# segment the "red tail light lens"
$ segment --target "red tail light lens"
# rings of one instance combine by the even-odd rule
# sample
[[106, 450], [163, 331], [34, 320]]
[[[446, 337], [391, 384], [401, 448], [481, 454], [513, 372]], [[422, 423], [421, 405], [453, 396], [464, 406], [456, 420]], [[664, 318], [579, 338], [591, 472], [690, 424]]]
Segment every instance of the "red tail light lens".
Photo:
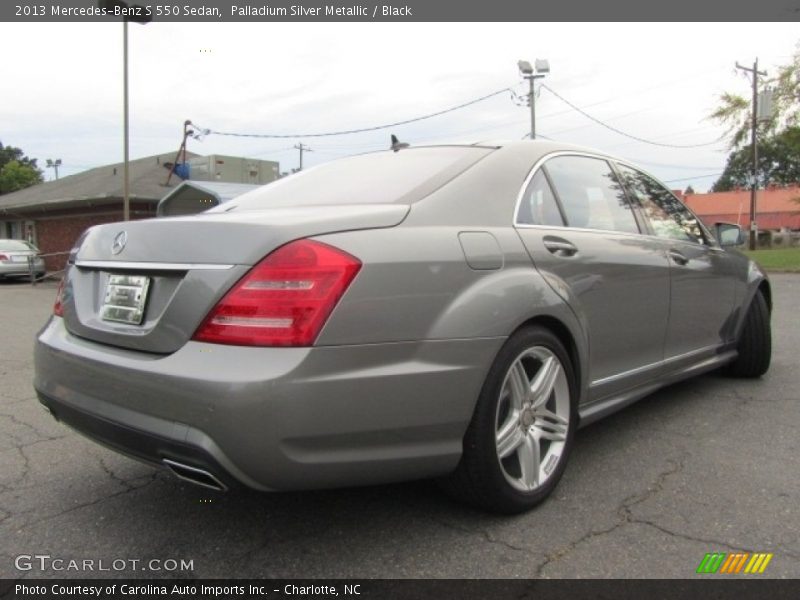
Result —
[[4, 254], [0, 254], [0, 261], [8, 261], [9, 259], [9, 257], [8, 256]]
[[53, 314], [60, 317], [63, 317], [63, 296], [64, 282], [64, 278], [62, 278], [59, 284], [54, 305], [53, 310]]
[[211, 311], [194, 335], [194, 340], [219, 344], [265, 346], [308, 346], [313, 344], [333, 309], [361, 267], [360, 261], [347, 253], [325, 244], [309, 240], [298, 240], [278, 248], [250, 270]]

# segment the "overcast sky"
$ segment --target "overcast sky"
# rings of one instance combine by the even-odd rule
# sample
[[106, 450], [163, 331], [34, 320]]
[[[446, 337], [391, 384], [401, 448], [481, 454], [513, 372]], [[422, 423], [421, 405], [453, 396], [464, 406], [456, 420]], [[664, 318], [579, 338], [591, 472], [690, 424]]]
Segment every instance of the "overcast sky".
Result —
[[[527, 90], [517, 71], [518, 59], [549, 58], [552, 71], [543, 82], [591, 115], [634, 136], [676, 145], [703, 144], [719, 138], [723, 130], [706, 119], [723, 90], [749, 94], [749, 81], [734, 70], [734, 62], [751, 64], [756, 55], [768, 72], [789, 61], [800, 35], [796, 23], [754, 24], [577, 24], [257, 23], [187, 24], [154, 22], [145, 26], [130, 24], [131, 157], [177, 151], [184, 119], [214, 130], [253, 133], [299, 134], [344, 130], [399, 121], [441, 110], [510, 86], [522, 94]], [[47, 158], [63, 160], [60, 176], [122, 160], [122, 25], [118, 23], [86, 24], [0, 23], [3, 91], [0, 95], [0, 143], [20, 147], [43, 166]], [[298, 152], [290, 147], [301, 141], [314, 150], [305, 157], [306, 165], [388, 146], [391, 132], [409, 143], [522, 138], [529, 130], [529, 113], [504, 94], [447, 115], [378, 132], [309, 139], [246, 139], [214, 135], [189, 143], [189, 150], [201, 154], [229, 154], [278, 160], [284, 172], [297, 166]], [[632, 140], [592, 122], [543, 89], [537, 101], [537, 132], [550, 138], [597, 148], [639, 163], [674, 188], [706, 189], [723, 169], [727, 153], [724, 143], [688, 149], [660, 147]]]

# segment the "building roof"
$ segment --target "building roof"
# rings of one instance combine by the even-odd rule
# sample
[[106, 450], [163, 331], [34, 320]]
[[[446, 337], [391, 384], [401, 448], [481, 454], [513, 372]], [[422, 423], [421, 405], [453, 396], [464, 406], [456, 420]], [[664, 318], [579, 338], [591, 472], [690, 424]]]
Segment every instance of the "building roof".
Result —
[[[699, 216], [717, 214], [728, 214], [741, 212], [749, 213], [751, 190], [737, 190], [726, 192], [718, 192], [703, 194], [689, 194], [684, 196], [685, 203]], [[780, 187], [758, 190], [757, 197], [757, 206], [758, 212], [785, 212], [792, 213], [800, 211], [800, 203], [792, 200], [800, 198], [800, 187], [793, 186], [785, 188]]]
[[[747, 190], [685, 195], [683, 200], [705, 223], [724, 222], [736, 223], [743, 227], [750, 227], [750, 204], [751, 192]], [[756, 206], [757, 210], [756, 221], [760, 229], [800, 228], [800, 187], [793, 186], [784, 188], [778, 187], [758, 190]]]
[[[24, 211], [27, 207], [43, 210], [64, 208], [87, 203], [100, 204], [120, 201], [123, 195], [123, 163], [106, 165], [0, 196], [0, 214], [11, 210]], [[178, 185], [183, 181], [174, 174], [169, 186], [164, 186], [168, 173], [165, 163], [175, 160], [175, 151], [129, 161], [130, 199], [138, 201], [158, 202], [170, 190]], [[196, 154], [187, 152], [187, 157], [196, 157]]]
[[[158, 205], [158, 216], [165, 216], [180, 214], [189, 214], [202, 211], [216, 205], [224, 203], [261, 186], [257, 184], [251, 184], [227, 182], [186, 180], [167, 192]], [[213, 199], [210, 203], [204, 204], [206, 198]]]

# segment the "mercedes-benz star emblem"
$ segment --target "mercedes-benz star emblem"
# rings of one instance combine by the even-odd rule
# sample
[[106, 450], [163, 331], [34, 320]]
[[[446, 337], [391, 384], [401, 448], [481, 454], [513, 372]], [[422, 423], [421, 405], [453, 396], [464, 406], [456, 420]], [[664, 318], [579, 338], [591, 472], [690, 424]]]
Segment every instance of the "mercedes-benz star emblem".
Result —
[[117, 255], [121, 253], [124, 249], [126, 245], [127, 241], [127, 232], [123, 230], [117, 234], [114, 238], [111, 249], [113, 255]]

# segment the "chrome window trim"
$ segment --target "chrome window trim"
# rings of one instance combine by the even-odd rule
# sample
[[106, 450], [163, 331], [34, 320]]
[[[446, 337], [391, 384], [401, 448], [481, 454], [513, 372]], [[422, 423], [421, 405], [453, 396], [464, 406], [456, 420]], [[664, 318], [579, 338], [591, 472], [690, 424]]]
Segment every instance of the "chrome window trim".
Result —
[[[512, 220], [512, 227], [526, 229], [568, 229], [577, 231], [609, 233], [625, 235], [640, 236], [656, 240], [688, 243], [695, 247], [703, 247], [711, 249], [724, 251], [710, 233], [697, 215], [660, 180], [630, 161], [610, 156], [583, 151], [569, 150], [551, 152], [539, 158], [531, 169], [523, 182], [517, 195]], [[706, 243], [699, 243], [686, 240], [671, 240], [644, 232], [627, 232], [616, 230], [574, 227], [567, 225], [545, 225], [521, 223], [517, 219], [524, 194], [536, 173], [547, 160], [561, 156], [577, 156], [598, 159], [609, 162], [613, 171], [614, 162], [640, 172], [654, 180], [676, 198], [699, 222], [704, 233], [707, 237]]]
[[177, 271], [202, 270], [228, 270], [234, 268], [233, 264], [182, 263], [148, 262], [114, 261], [102, 260], [78, 260], [73, 264], [80, 268], [119, 269], [144, 270]]
[[[519, 223], [517, 219], [524, 194], [531, 181], [537, 172], [545, 162], [553, 158], [564, 156], [576, 156], [602, 160], [608, 163], [616, 161], [621, 162], [612, 157], [583, 151], [567, 150], [562, 151], [555, 151], [547, 154], [540, 158], [533, 166], [524, 180], [516, 199], [513, 216], [513, 227], [519, 228], [571, 229], [570, 230], [593, 232], [604, 232], [616, 234], [635, 235], [643, 235], [643, 232], [629, 232], [611, 229], [600, 229], [575, 227], [567, 225], [543, 225]], [[613, 163], [608, 165], [613, 171]]]

